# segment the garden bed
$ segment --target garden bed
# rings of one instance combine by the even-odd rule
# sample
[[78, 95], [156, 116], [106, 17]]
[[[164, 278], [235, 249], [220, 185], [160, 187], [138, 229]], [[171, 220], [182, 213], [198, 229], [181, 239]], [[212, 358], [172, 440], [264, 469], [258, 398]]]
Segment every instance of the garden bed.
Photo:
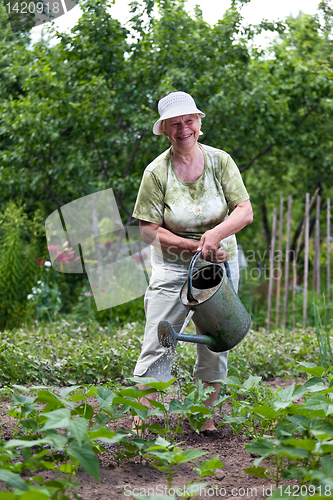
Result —
[[[200, 483], [206, 483], [202, 491], [197, 493], [196, 498], [221, 498], [248, 499], [265, 498], [269, 496], [276, 486], [274, 481], [264, 478], [257, 478], [250, 474], [243, 473], [246, 468], [253, 466], [254, 456], [243, 447], [252, 441], [242, 430], [237, 436], [232, 431], [231, 427], [227, 424], [212, 432], [194, 432], [187, 419], [184, 420], [175, 441], [184, 450], [188, 449], [201, 451], [207, 453], [198, 462], [218, 456], [224, 466], [215, 470], [215, 475], [201, 479]], [[100, 471], [100, 481], [95, 479], [80, 467], [77, 471], [74, 480], [81, 484], [75, 490], [80, 497], [86, 500], [103, 500], [132, 498], [131, 493], [151, 495], [155, 492], [156, 498], [160, 498], [169, 493], [173, 495], [176, 491], [185, 492], [190, 482], [198, 483], [198, 475], [194, 470], [194, 462], [189, 462], [181, 464], [173, 479], [170, 491], [164, 473], [153, 467], [151, 460], [137, 457], [127, 459], [120, 464], [110, 452], [116, 453], [116, 444], [104, 444], [105, 451], [98, 455]], [[5, 441], [12, 440], [14, 419], [8, 415], [9, 400], [0, 402], [0, 414]], [[43, 477], [46, 482], [57, 478], [57, 472], [50, 470], [41, 470], [36, 472], [24, 471], [21, 475], [22, 479], [27, 479], [37, 474]], [[230, 415], [232, 408], [232, 403], [225, 402], [222, 407], [222, 411], [215, 409], [214, 421], [216, 426], [223, 422], [224, 415]], [[132, 427], [132, 418], [129, 414], [116, 420], [117, 430], [122, 429], [127, 432]], [[292, 380], [284, 380], [282, 376], [265, 383], [276, 388], [290, 385]], [[94, 408], [98, 408], [98, 403], [94, 397], [88, 397], [86, 402]], [[150, 423], [156, 423], [163, 426], [163, 418], [154, 416], [150, 418]], [[177, 397], [176, 393], [171, 391], [164, 400], [169, 403], [173, 397]], [[170, 425], [176, 425], [177, 416], [171, 415], [169, 419]], [[145, 438], [155, 440], [158, 435], [148, 432]], [[109, 422], [105, 427], [114, 430], [114, 422]], [[295, 481], [283, 481], [278, 484], [295, 484]], [[16, 432], [20, 433], [21, 429], [17, 427]], [[27, 387], [27, 395], [31, 388]], [[74, 404], [77, 408], [79, 403]]]
[[[311, 329], [280, 332], [251, 331], [240, 345], [230, 353], [229, 377], [223, 380], [223, 391], [213, 411], [204, 406], [207, 395], [201, 381], [193, 381], [191, 371], [195, 358], [195, 346], [179, 342], [174, 368], [176, 385], [143, 380], [158, 397], [151, 415], [139, 404], [140, 396], [131, 375], [140, 350], [142, 328], [132, 324], [118, 330], [102, 328], [94, 323], [76, 324], [62, 320], [53, 324], [37, 324], [30, 328], [1, 333], [0, 408], [1, 421], [0, 464], [0, 489], [8, 488], [5, 500], [24, 500], [24, 492], [38, 500], [74, 498], [93, 499], [128, 498], [135, 493], [147, 494], [151, 498], [162, 500], [175, 497], [164, 495], [170, 486], [172, 494], [179, 489], [179, 495], [193, 483], [207, 483], [198, 498], [265, 498], [278, 485], [278, 492], [289, 483], [288, 499], [302, 483], [310, 498], [322, 488], [333, 488], [333, 402], [332, 371], [318, 365], [319, 357], [316, 335]], [[134, 414], [146, 418], [146, 438], [128, 437]], [[224, 424], [213, 434], [199, 432], [210, 410], [214, 412], [215, 425]], [[169, 427], [176, 426], [179, 421], [176, 436]], [[164, 471], [153, 466], [166, 466]], [[78, 482], [73, 490], [71, 483]]]

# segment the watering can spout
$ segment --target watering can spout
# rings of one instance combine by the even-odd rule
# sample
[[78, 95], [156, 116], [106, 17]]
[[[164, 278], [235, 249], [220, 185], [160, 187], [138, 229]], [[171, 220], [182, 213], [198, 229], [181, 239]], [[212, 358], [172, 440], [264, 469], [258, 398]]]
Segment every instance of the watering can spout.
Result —
[[179, 333], [177, 334], [169, 322], [165, 320], [159, 321], [158, 330], [158, 335], [159, 341], [162, 346], [166, 348], [170, 348], [176, 345], [176, 341], [183, 341], [208, 345], [212, 347], [217, 347], [217, 343], [215, 339], [208, 335], [195, 335], [185, 334]]

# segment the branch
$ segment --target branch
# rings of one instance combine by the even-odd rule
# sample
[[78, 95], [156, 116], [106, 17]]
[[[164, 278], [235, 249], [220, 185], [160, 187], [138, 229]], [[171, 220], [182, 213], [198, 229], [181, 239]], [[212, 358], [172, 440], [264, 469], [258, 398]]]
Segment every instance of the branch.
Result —
[[100, 180], [103, 181], [105, 179], [107, 172], [108, 169], [110, 165], [108, 161], [106, 159], [103, 163], [103, 168], [100, 176]]
[[125, 176], [127, 176], [131, 167], [138, 149], [144, 134], [144, 131], [141, 131], [140, 134], [139, 138], [138, 138], [132, 153], [129, 161], [125, 168], [124, 175]]
[[259, 153], [246, 164], [243, 168], [241, 167], [240, 166], [240, 171], [241, 173], [245, 171], [252, 166], [253, 163], [259, 158], [267, 153], [273, 148], [275, 144], [270, 144], [272, 145], [267, 146], [264, 150]]
[[63, 203], [57, 199], [52, 190], [48, 187], [46, 190], [46, 191], [52, 200], [57, 206], [59, 208], [60, 208], [65, 204]]
[[271, 237], [270, 232], [267, 215], [267, 208], [265, 203], [261, 203], [260, 207], [262, 214], [263, 224], [264, 230], [264, 234], [267, 248], [269, 249], [270, 245]]
[[[132, 165], [137, 152], [140, 144], [144, 134], [143, 130], [142, 132], [141, 130], [139, 138], [137, 140], [131, 155], [130, 159], [125, 168], [123, 175], [124, 179], [129, 173], [130, 169]], [[122, 193], [120, 189], [115, 193], [115, 197], [117, 204], [120, 202], [121, 195]]]

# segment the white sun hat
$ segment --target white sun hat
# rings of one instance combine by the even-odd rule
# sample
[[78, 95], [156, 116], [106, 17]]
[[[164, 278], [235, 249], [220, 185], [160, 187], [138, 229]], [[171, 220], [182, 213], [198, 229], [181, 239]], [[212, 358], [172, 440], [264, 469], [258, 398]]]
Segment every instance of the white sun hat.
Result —
[[162, 135], [163, 133], [161, 125], [162, 125], [162, 121], [173, 117], [186, 115], [191, 114], [197, 114], [201, 117], [206, 116], [203, 112], [198, 109], [192, 96], [184, 92], [178, 91], [169, 94], [161, 99], [158, 104], [158, 109], [160, 117], [155, 123], [153, 127], [153, 133], [156, 135]]

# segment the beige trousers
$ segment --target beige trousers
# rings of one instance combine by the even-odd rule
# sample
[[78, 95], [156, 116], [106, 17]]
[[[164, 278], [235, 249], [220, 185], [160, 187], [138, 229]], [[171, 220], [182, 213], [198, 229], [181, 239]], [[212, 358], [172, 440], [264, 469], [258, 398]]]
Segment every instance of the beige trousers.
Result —
[[[166, 349], [160, 345], [157, 334], [158, 325], [161, 320], [167, 320], [178, 334], [183, 324], [186, 316], [186, 310], [179, 298], [179, 292], [183, 283], [187, 280], [188, 265], [181, 265], [166, 261], [152, 251], [152, 274], [149, 286], [145, 295], [145, 302], [146, 324], [142, 349], [134, 371], [135, 376], [153, 377], [159, 381], [167, 381], [171, 379], [171, 367], [174, 355], [174, 349]], [[205, 344], [197, 344], [197, 358], [193, 372], [193, 376], [207, 382], [213, 381], [227, 376], [228, 362], [228, 351], [220, 353], [212, 352]], [[239, 278], [238, 257], [229, 260], [232, 282], [237, 293]], [[207, 261], [199, 259], [196, 264], [196, 268], [207, 265]], [[197, 330], [198, 335], [201, 332]]]

